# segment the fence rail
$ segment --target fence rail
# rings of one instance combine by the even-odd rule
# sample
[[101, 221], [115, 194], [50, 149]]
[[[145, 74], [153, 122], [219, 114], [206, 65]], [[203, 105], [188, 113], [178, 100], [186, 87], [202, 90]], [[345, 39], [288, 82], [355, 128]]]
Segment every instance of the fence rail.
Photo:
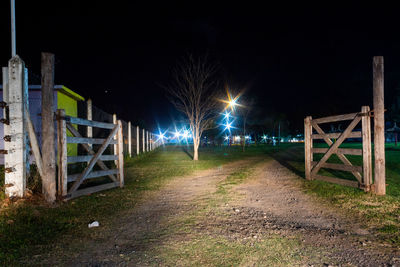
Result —
[[[67, 116], [65, 116], [65, 110], [57, 110], [58, 130], [58, 145], [59, 173], [58, 184], [59, 186], [58, 195], [64, 199], [71, 199], [85, 194], [92, 193], [102, 190], [124, 185], [123, 160], [123, 145], [122, 124], [120, 120], [115, 124], [93, 121]], [[102, 139], [98, 138], [82, 137], [72, 124], [87, 126], [111, 130], [107, 138]], [[89, 187], [81, 189], [80, 188], [84, 180], [107, 176], [113, 181], [106, 184]], [[67, 147], [68, 143], [80, 144], [87, 151], [88, 155], [80, 156], [68, 156]], [[68, 164], [87, 162], [87, 166], [80, 173], [72, 174], [68, 174]], [[109, 145], [115, 145], [114, 155], [103, 155]], [[108, 168], [103, 161], [115, 161], [115, 167]], [[95, 144], [101, 145], [99, 149], [95, 152], [91, 146], [89, 146]], [[103, 170], [93, 171], [95, 164]], [[67, 130], [73, 137], [67, 136]], [[72, 184], [68, 189], [68, 183]]]
[[[370, 125], [370, 108], [367, 106], [363, 106], [360, 112], [314, 119], [310, 116], [304, 119], [305, 139], [305, 178], [311, 180], [316, 179], [344, 185], [361, 188], [367, 191], [371, 190], [372, 180], [371, 134]], [[347, 128], [341, 133], [325, 133], [319, 125], [319, 124], [350, 120], [351, 121]], [[349, 172], [355, 177], [356, 181], [347, 180], [334, 177], [323, 176], [318, 173], [322, 169], [330, 169]], [[347, 138], [362, 138], [362, 149], [338, 148]], [[349, 161], [345, 155], [352, 155], [363, 156], [363, 166], [355, 166]], [[323, 139], [329, 147], [327, 148], [313, 148], [313, 141], [316, 139]], [[337, 155], [339, 159], [343, 164], [333, 163], [326, 162], [333, 154]], [[322, 158], [318, 161], [313, 161], [313, 154], [323, 154]], [[361, 131], [354, 131], [354, 129], [361, 121]], [[335, 143], [330, 139], [336, 139]], [[316, 133], [312, 133], [315, 129]]]

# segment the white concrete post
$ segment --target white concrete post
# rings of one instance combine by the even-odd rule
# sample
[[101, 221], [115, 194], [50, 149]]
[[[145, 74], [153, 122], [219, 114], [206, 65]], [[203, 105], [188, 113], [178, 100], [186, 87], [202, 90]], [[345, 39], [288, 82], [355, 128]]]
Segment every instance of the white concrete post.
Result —
[[140, 151], [140, 138], [139, 134], [140, 134], [139, 126], [135, 127], [137, 128], [136, 135], [136, 154], [139, 155]]
[[[113, 154], [116, 156], [118, 156], [117, 145], [118, 144], [114, 144]], [[113, 124], [117, 124], [118, 123], [117, 121], [117, 117], [115, 113], [113, 115]], [[117, 139], [117, 135], [116, 135], [112, 138], [116, 141]], [[118, 161], [116, 160], [114, 160], [115, 165], [119, 164], [118, 163]]]
[[131, 123], [129, 120], [128, 125], [128, 149], [129, 157], [132, 157], [131, 148], [132, 144], [131, 143]]
[[25, 107], [27, 107], [27, 91], [29, 89], [24, 86], [24, 77], [25, 71], [24, 62], [17, 55], [9, 61], [8, 69], [3, 67], [3, 100], [7, 103], [9, 111], [9, 124], [4, 124], [4, 136], [10, 136], [11, 138], [10, 142], [5, 142], [4, 145], [7, 154], [5, 154], [5, 192], [8, 197], [23, 197], [26, 189], [26, 167], [27, 155], [26, 150], [27, 142], [25, 124]]
[[[93, 100], [89, 99], [87, 101], [87, 120], [93, 120], [92, 113], [92, 101]], [[93, 136], [93, 128], [89, 126], [87, 126], [87, 136], [88, 138], [92, 138]], [[92, 147], [92, 144], [89, 144], [90, 147]]]
[[142, 151], [145, 152], [145, 131], [143, 128], [142, 133]]

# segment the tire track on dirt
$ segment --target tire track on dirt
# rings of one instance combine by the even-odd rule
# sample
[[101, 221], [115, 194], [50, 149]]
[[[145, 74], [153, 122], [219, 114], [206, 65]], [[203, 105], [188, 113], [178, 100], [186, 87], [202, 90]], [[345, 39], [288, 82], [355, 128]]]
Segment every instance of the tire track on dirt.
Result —
[[[217, 189], [216, 185], [237, 169], [248, 164], [253, 159], [238, 161], [220, 166], [216, 168], [197, 172], [188, 176], [174, 178], [159, 190], [145, 194], [139, 204], [127, 215], [116, 219], [113, 224], [118, 227], [111, 229], [104, 229], [100, 230], [94, 240], [84, 241], [84, 248], [79, 252], [74, 254], [74, 258], [66, 262], [65, 265], [70, 266], [113, 266], [117, 265], [126, 266], [148, 265], [149, 260], [146, 253], [154, 247], [162, 243], [166, 234], [175, 226], [171, 222], [197, 208], [197, 201], [205, 199]], [[55, 262], [48, 262], [45, 264], [58, 264]]]

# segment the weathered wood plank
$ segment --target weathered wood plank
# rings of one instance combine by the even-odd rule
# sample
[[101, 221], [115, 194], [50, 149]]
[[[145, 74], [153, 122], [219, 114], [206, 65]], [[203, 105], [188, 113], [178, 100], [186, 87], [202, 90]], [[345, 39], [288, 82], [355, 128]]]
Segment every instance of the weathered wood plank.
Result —
[[65, 116], [64, 119], [68, 122], [72, 124], [95, 127], [97, 128], [112, 129], [115, 127], [115, 124], [102, 122], [87, 120], [85, 119], [68, 116]]
[[[84, 180], [98, 177], [107, 176], [115, 174], [118, 174], [118, 169], [108, 169], [110, 170], [93, 171], [88, 174], [85, 178]], [[77, 180], [80, 174], [79, 172], [78, 174], [76, 174], [68, 175], [68, 182], [73, 182]]]
[[311, 180], [311, 165], [313, 154], [311, 153], [312, 147], [312, 141], [311, 137], [312, 131], [312, 127], [311, 122], [312, 118], [313, 117], [309, 116], [305, 118], [304, 123], [304, 138], [305, 146], [304, 144], [305, 154], [305, 176], [307, 180]]
[[87, 195], [101, 191], [111, 189], [119, 186], [119, 183], [117, 182], [112, 182], [114, 183], [109, 183], [101, 185], [91, 187], [83, 189], [78, 190], [68, 194], [66, 198], [66, 200], [68, 200], [82, 196]]
[[315, 123], [319, 124], [324, 123], [341, 121], [348, 120], [352, 120], [359, 115], [357, 114], [359, 113], [351, 113], [349, 114], [337, 115], [314, 119], [312, 121]]
[[[312, 134], [312, 139], [321, 139], [330, 138], [334, 138], [336, 139], [340, 137], [341, 133], [325, 133], [323, 134]], [[361, 138], [362, 136], [362, 132], [360, 131], [354, 131], [349, 134], [348, 138]]]
[[38, 170], [41, 177], [43, 177], [43, 163], [41, 154], [38, 141], [36, 135], [33, 124], [31, 120], [29, 112], [27, 107], [25, 107], [25, 115], [27, 126], [29, 139], [34, 157], [35, 157], [35, 162]]
[[[67, 161], [69, 163], [87, 162], [91, 160], [93, 157], [93, 155], [86, 155], [82, 156], [68, 156]], [[111, 161], [116, 160], [119, 158], [115, 155], [102, 155], [101, 157], [100, 155], [100, 160], [103, 161]]]
[[329, 158], [333, 153], [336, 153], [338, 148], [342, 143], [348, 136], [352, 131], [356, 125], [360, 122], [361, 118], [362, 117], [356, 117], [345, 130], [337, 140], [335, 143], [331, 145], [327, 152], [321, 159], [314, 167], [311, 172], [312, 175], [316, 175], [319, 170], [321, 167]]
[[[82, 137], [80, 134], [71, 124], [67, 123], [66, 126], [71, 133], [72, 134], [76, 137]], [[81, 144], [84, 149], [91, 155], [94, 155], [95, 153], [92, 149], [88, 144]], [[108, 167], [100, 160], [99, 159], [96, 163], [98, 166], [104, 170], [108, 170]], [[115, 182], [117, 182], [117, 178], [113, 175], [109, 175], [110, 178]]]
[[117, 138], [118, 142], [117, 149], [118, 160], [116, 166], [117, 164], [118, 172], [118, 179], [120, 183], [120, 187], [123, 187], [124, 185], [124, 168], [123, 145], [123, 133], [122, 124], [121, 120], [118, 120], [119, 129], [117, 133]]
[[[335, 153], [342, 162], [346, 165], [352, 165], [350, 161], [347, 159], [345, 155], [341, 154], [336, 151]], [[312, 124], [315, 130], [320, 134], [325, 134], [318, 124], [312, 122]], [[356, 172], [352, 172], [352, 173], [355, 177], [361, 184], [362, 179], [362, 175], [360, 173]], [[332, 146], [333, 142], [328, 138], [324, 138], [324, 141], [330, 146]]]
[[[77, 137], [73, 137], [67, 136], [67, 143], [71, 143], [84, 144], [82, 143], [89, 144], [103, 144], [106, 139], [102, 138], [95, 138]], [[117, 141], [115, 140], [111, 140], [110, 144], [117, 144]]]
[[375, 153], [374, 176], [375, 182], [374, 186], [374, 190], [377, 195], [386, 195], [385, 162], [385, 142], [384, 129], [385, 125], [384, 116], [384, 61], [382, 56], [378, 56], [373, 58], [373, 97], [374, 119], [374, 155]]
[[342, 185], [347, 186], [358, 188], [359, 188], [359, 183], [356, 181], [347, 180], [334, 177], [325, 176], [319, 175], [313, 175], [312, 178], [314, 179], [321, 180], [327, 182], [338, 184]]
[[[364, 189], [367, 191], [371, 190], [370, 189], [370, 185], [372, 184], [372, 164], [371, 141], [371, 127], [370, 116], [363, 116], [362, 119], [362, 138], [363, 166], [363, 184], [365, 185]], [[361, 110], [362, 113], [367, 114], [368, 114], [370, 110], [369, 106], [363, 106]]]
[[55, 176], [56, 178], [55, 146], [54, 116], [53, 106], [54, 92], [54, 65], [55, 59], [54, 54], [48, 53], [41, 53], [41, 73], [42, 77], [41, 96], [42, 136], [42, 149], [43, 171], [44, 175], [42, 178], [42, 191], [47, 202], [54, 202], [56, 198], [56, 183]]
[[116, 125], [106, 140], [96, 153], [88, 164], [88, 165], [77, 180], [75, 182], [72, 186], [69, 191], [69, 193], [72, 192], [76, 191], [82, 182], [85, 178], [90, 172], [96, 163], [99, 158], [105, 150], [109, 143], [117, 132], [119, 128], [119, 125]]
[[[64, 198], [67, 194], [67, 182], [68, 184], [67, 175], [68, 170], [67, 168], [68, 164], [67, 163], [67, 144], [66, 140], [67, 134], [66, 124], [65, 120], [60, 120], [60, 118], [57, 122], [58, 150], [58, 195]], [[57, 109], [57, 117], [59, 118], [65, 116], [65, 110], [61, 109]]]
[[[344, 148], [339, 148], [337, 151], [337, 153], [347, 155], [357, 155], [361, 156], [362, 154], [362, 149], [358, 149]], [[328, 150], [328, 148], [312, 148], [312, 152], [315, 153], [325, 154]]]
[[[362, 168], [361, 166], [347, 165], [331, 163], [325, 163], [321, 165], [321, 168], [325, 168], [337, 170], [343, 171], [356, 172], [362, 172]], [[315, 161], [314, 161], [312, 162], [312, 166], [314, 166], [318, 163]]]

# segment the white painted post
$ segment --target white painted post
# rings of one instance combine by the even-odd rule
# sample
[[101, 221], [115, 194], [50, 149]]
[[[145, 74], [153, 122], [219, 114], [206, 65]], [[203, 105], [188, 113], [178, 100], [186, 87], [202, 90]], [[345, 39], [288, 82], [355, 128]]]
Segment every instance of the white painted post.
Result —
[[[114, 144], [113, 149], [113, 154], [116, 156], [118, 156], [117, 145], [118, 144]], [[117, 124], [118, 123], [117, 121], [117, 117], [115, 113], [113, 115], [113, 124]], [[117, 140], [117, 134], [112, 138], [115, 140]], [[117, 160], [114, 160], [115, 165], [117, 166], [118, 162]]]
[[4, 124], [4, 136], [9, 135], [12, 141], [4, 143], [5, 150], [8, 152], [5, 156], [5, 192], [8, 197], [23, 197], [26, 189], [26, 143], [27, 139], [25, 137], [26, 133], [25, 124], [25, 104], [27, 108], [27, 100], [25, 96], [28, 94], [23, 91], [29, 89], [24, 86], [24, 75], [25, 71], [24, 62], [17, 55], [9, 61], [8, 69], [3, 67], [3, 99], [7, 104], [9, 108], [9, 124]]
[[145, 131], [143, 128], [142, 133], [142, 150], [144, 154], [145, 151]]
[[[89, 98], [87, 101], [87, 120], [93, 120], [92, 113], [92, 100]], [[89, 126], [87, 126], [87, 136], [88, 138], [92, 138], [93, 136], [93, 128]], [[88, 144], [90, 148], [92, 148], [92, 144]]]
[[131, 123], [129, 120], [128, 125], [128, 149], [129, 157], [132, 157], [131, 148], [132, 144], [131, 143]]
[[139, 134], [140, 134], [139, 126], [135, 127], [137, 128], [136, 137], [136, 152], [137, 156], [139, 155], [140, 151], [140, 138]]

